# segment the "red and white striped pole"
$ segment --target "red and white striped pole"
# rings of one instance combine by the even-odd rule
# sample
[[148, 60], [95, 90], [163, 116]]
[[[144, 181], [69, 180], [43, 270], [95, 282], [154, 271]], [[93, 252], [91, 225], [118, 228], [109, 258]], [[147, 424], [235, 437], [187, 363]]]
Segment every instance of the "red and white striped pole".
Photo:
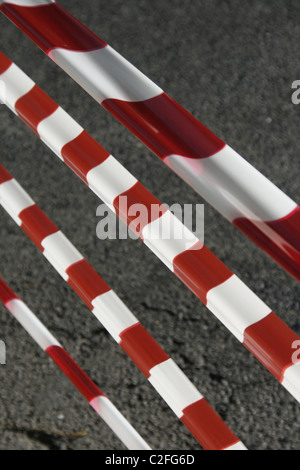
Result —
[[221, 140], [114, 50], [72, 16], [56, 2], [49, 0], [2, 0], [0, 7], [3, 13], [34, 41], [40, 48], [112, 114], [140, 139], [172, 169], [220, 212], [297, 279], [300, 280], [300, 210], [298, 205]]
[[[240, 280], [217, 258], [169, 211], [111, 155], [49, 97], [23, 72], [4, 55], [0, 51], [0, 78], [5, 85], [6, 94], [1, 98], [63, 161], [113, 210], [134, 230], [151, 250], [183, 281], [218, 318], [260, 361], [292, 394], [300, 402], [300, 364], [292, 364], [293, 343], [300, 338], [281, 320]], [[141, 204], [147, 209], [143, 221], [140, 216], [137, 223], [129, 209], [135, 204]], [[162, 211], [153, 213], [150, 208], [154, 206], [162, 207]], [[127, 206], [120, 203], [123, 196], [127, 196]], [[164, 229], [171, 234], [169, 238], [163, 238]]]
[[86, 304], [97, 318], [143, 373], [176, 415], [185, 425], [204, 448], [208, 450], [242, 450], [246, 448], [233, 433], [174, 362], [145, 329], [117, 296], [64, 235], [42, 211], [9, 173], [0, 164], [0, 204], [24, 231], [63, 278]]
[[34, 340], [51, 358], [85, 398], [96, 412], [106, 423], [129, 450], [149, 450], [151, 449], [120, 412], [70, 356], [67, 352], [27, 306], [9, 287], [0, 276], [0, 300], [14, 317], [18, 321]]

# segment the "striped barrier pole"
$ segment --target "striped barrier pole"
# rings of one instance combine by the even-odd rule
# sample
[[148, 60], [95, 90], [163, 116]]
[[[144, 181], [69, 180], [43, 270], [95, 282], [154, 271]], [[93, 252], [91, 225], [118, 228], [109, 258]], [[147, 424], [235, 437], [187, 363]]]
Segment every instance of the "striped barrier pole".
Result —
[[233, 433], [174, 362], [143, 327], [135, 317], [64, 235], [42, 211], [9, 173], [0, 164], [0, 204], [23, 230], [42, 252], [45, 257], [92, 311], [95, 316], [133, 361], [177, 416], [206, 450], [244, 450], [245, 446], [241, 442]]
[[100, 416], [129, 450], [152, 450], [148, 445], [119, 411], [71, 357], [56, 339], [46, 328], [28, 307], [9, 287], [0, 276], [0, 300], [6, 307], [13, 316], [23, 327], [40, 347], [47, 353], [60, 369], [69, 379], [86, 399], [99, 416]]
[[[300, 364], [292, 363], [293, 343], [300, 338], [281, 320], [236, 276], [217, 258], [168, 210], [112, 156], [48, 96], [26, 75], [0, 51], [0, 78], [5, 85], [6, 93], [1, 100], [20, 117], [99, 197], [127, 223], [144, 242], [199, 298], [239, 341], [243, 343], [298, 401], [300, 401]], [[130, 213], [130, 207], [135, 204], [141, 204], [148, 209], [143, 220], [139, 217], [137, 223]], [[153, 215], [150, 209], [155, 205], [161, 207], [162, 211]], [[170, 238], [162, 238], [164, 228], [171, 231]], [[122, 196], [128, 196], [126, 208], [120, 201]]]
[[0, 7], [3, 13], [37, 44], [40, 48], [112, 114], [154, 152], [157, 156], [190, 185], [225, 217], [237, 227], [296, 279], [300, 281], [300, 207], [239, 155], [197, 120], [149, 79], [53, 0], [2, 0]]

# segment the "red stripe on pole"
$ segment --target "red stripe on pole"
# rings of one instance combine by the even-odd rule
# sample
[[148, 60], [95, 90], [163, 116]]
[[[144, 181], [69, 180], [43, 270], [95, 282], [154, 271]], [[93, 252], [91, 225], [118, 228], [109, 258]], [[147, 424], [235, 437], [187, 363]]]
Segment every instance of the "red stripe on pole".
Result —
[[6, 71], [12, 64], [12, 61], [10, 60], [0, 51], [0, 75]]
[[[157, 219], [167, 211], [167, 208], [162, 205], [159, 200], [154, 197], [140, 182], [138, 182], [127, 191], [118, 196], [113, 203], [117, 214], [136, 234], [143, 240], [142, 231], [145, 226]], [[127, 197], [126, 202], [123, 198]]]
[[279, 264], [300, 282], [300, 209], [298, 206], [294, 211], [285, 218], [269, 222], [249, 220], [245, 218], [239, 218], [233, 221], [234, 225], [237, 227], [256, 244], [267, 253]]
[[10, 301], [14, 299], [18, 299], [18, 297], [16, 295], [0, 277], [0, 299], [5, 305]]
[[92, 381], [86, 374], [76, 363], [69, 355], [64, 349], [58, 346], [51, 346], [46, 349], [46, 352], [53, 360], [62, 371], [89, 402], [94, 398], [98, 396], [103, 394], [101, 391]]
[[171, 154], [186, 156], [190, 158], [205, 158], [214, 154], [223, 148], [225, 143], [216, 136], [174, 100], [165, 93], [160, 94], [162, 95], [140, 102], [127, 102], [114, 99], [107, 99], [101, 104], [155, 153], [162, 159]]
[[86, 174], [92, 169], [105, 161], [108, 157], [111, 154], [107, 151], [84, 130], [81, 134], [62, 148], [61, 153], [66, 164], [87, 184]]
[[41, 244], [42, 240], [50, 235], [59, 231], [59, 230], [54, 224], [43, 212], [37, 205], [33, 205], [20, 212], [19, 217], [22, 222], [21, 227], [23, 230], [40, 250], [41, 250], [43, 253], [44, 249]]
[[292, 365], [292, 356], [294, 351], [292, 345], [294, 341], [299, 340], [299, 336], [294, 333], [277, 315], [272, 312], [266, 317], [260, 321], [249, 327], [245, 330], [243, 343], [251, 353], [253, 353], [264, 366], [281, 382], [283, 378], [283, 374], [288, 365]]
[[138, 323], [121, 332], [120, 336], [121, 340], [120, 345], [146, 377], [150, 377], [149, 371], [155, 366], [169, 359], [169, 357], [166, 353], [145, 329], [140, 323]]
[[77, 262], [72, 265], [66, 270], [66, 274], [69, 276], [68, 283], [85, 303], [92, 311], [94, 307], [91, 302], [98, 296], [107, 292], [111, 290], [109, 286], [105, 282], [98, 274], [88, 263], [87, 261], [83, 259]]
[[229, 279], [233, 274], [212, 252], [199, 241], [194, 247], [194, 249], [187, 250], [177, 256], [173, 261], [174, 273], [186, 284], [188, 288], [192, 290], [199, 299], [206, 305], [207, 301], [207, 295], [208, 291]]
[[[236, 436], [228, 428], [217, 414], [211, 407], [205, 399], [202, 399], [190, 405], [183, 410], [183, 416], [181, 420], [183, 423], [192, 433], [206, 450], [220, 450], [225, 449], [239, 442]], [[193, 423], [198, 422], [197, 428]]]
[[106, 43], [99, 38], [91, 31], [66, 11], [66, 10], [56, 3], [52, 4], [44, 5], [33, 7], [26, 7], [10, 4], [2, 4], [0, 8], [8, 18], [12, 21], [30, 37], [43, 51], [47, 53], [53, 48], [63, 48], [68, 50], [81, 51], [89, 51], [99, 49], [105, 47]]
[[13, 179], [13, 177], [8, 173], [4, 167], [0, 164], [0, 184], [4, 183], [5, 182]]
[[17, 101], [15, 105], [15, 109], [18, 114], [23, 121], [38, 135], [37, 127], [40, 122], [51, 115], [57, 108], [58, 110], [58, 105], [45, 93], [36, 85], [31, 90]]

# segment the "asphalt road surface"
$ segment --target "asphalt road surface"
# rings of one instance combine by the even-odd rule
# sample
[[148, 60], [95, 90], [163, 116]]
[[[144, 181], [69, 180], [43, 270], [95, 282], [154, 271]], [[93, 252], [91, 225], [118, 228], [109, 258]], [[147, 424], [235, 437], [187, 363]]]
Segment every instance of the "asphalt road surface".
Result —
[[[299, 78], [300, 5], [298, 0], [253, 0], [247, 3], [236, 0], [161, 1], [133, 0], [88, 1], [60, 0], [62, 5], [134, 64], [295, 200], [300, 202], [299, 133], [300, 107], [291, 103], [291, 83]], [[214, 317], [201, 303], [139, 240], [99, 240], [96, 235], [98, 199], [27, 127], [4, 106], [0, 106], [0, 149], [1, 161], [119, 295], [184, 371], [235, 432], [250, 449], [300, 449], [300, 415], [297, 403], [258, 362]], [[175, 416], [143, 376], [14, 222], [1, 210], [0, 270], [2, 275], [130, 421], [154, 449], [201, 449], [199, 445]], [[77, 391], [1, 305], [0, 339], [6, 342], [8, 364], [0, 366], [0, 449], [123, 449], [122, 444], [96, 415]], [[112, 153], [162, 201], [196, 204], [205, 202], [41, 52], [22, 32], [0, 15], [0, 48], [76, 119], [89, 132]], [[205, 241], [208, 247], [239, 276], [295, 331], [300, 334], [299, 285], [206, 203], [205, 205]], [[83, 437], [71, 437], [81, 430]]]

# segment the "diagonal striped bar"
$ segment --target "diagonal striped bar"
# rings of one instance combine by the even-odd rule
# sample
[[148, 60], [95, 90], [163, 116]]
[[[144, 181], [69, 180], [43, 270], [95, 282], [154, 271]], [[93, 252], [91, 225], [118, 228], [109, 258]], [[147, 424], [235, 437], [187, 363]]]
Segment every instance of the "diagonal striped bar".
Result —
[[28, 307], [12, 290], [0, 276], [0, 300], [6, 307], [13, 316], [23, 327], [33, 339], [51, 358], [89, 403], [97, 413], [106, 423], [124, 444], [130, 450], [149, 450], [151, 449], [125, 418], [112, 403], [71, 357], [56, 339]]
[[5, 0], [0, 3], [1, 11], [26, 34], [52, 59], [96, 100], [101, 104], [143, 142], [176, 173], [191, 186], [226, 218], [237, 227], [296, 279], [300, 281], [300, 207], [239, 155], [190, 114], [129, 62], [72, 16], [56, 2], [41, 0], [23, 1], [13, 0]]

